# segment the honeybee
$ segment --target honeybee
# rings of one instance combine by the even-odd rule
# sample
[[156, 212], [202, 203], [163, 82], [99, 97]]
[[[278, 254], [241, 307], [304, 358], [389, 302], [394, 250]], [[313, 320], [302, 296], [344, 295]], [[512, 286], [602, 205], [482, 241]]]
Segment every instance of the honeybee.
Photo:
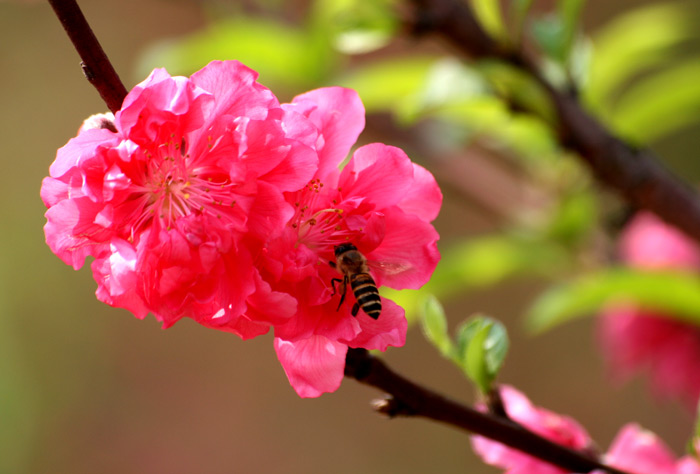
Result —
[[380, 316], [382, 306], [376, 283], [370, 274], [367, 260], [353, 243], [344, 243], [334, 247], [336, 262], [328, 263], [342, 274], [343, 278], [334, 278], [330, 281], [333, 288], [333, 295], [337, 293], [335, 284], [340, 283], [339, 290], [341, 295], [338, 310], [344, 301], [349, 283], [357, 302], [352, 306], [351, 314], [356, 317], [360, 308], [371, 318], [376, 319]]

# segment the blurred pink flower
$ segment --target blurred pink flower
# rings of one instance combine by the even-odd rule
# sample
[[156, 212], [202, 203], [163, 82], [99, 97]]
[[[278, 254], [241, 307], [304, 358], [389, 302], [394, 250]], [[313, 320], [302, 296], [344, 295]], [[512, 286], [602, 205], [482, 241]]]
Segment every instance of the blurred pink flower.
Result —
[[48, 208], [45, 230], [48, 246], [65, 262], [78, 269], [90, 255], [99, 299], [113, 306], [124, 307], [142, 319], [150, 311], [167, 327], [187, 316], [208, 327], [228, 331], [248, 339], [275, 329], [275, 348], [289, 380], [300, 396], [313, 397], [339, 388], [348, 346], [382, 350], [404, 344], [406, 327], [403, 309], [385, 299], [381, 316], [375, 320], [360, 312], [355, 318], [349, 313], [355, 299], [349, 289], [346, 303], [338, 307], [341, 294], [333, 294], [331, 279], [342, 277], [329, 263], [335, 260], [334, 247], [341, 243], [353, 243], [373, 265], [370, 270], [378, 286], [418, 288], [429, 279], [439, 259], [436, 243], [439, 236], [430, 223], [440, 210], [442, 195], [432, 175], [396, 148], [377, 144], [360, 147], [341, 172], [340, 167], [364, 126], [364, 109], [355, 91], [339, 88], [318, 89], [295, 98], [292, 103], [280, 105], [270, 91], [255, 82], [258, 74], [235, 61], [213, 62], [189, 78], [171, 76], [159, 69], [129, 93], [119, 113], [89, 117], [75, 138], [60, 150], [42, 185], [41, 196]]
[[377, 285], [395, 288], [418, 288], [428, 281], [439, 259], [436, 243], [439, 236], [430, 223], [436, 216], [441, 206], [442, 196], [432, 174], [414, 163], [399, 149], [380, 144], [367, 145], [358, 149], [342, 171], [338, 167], [364, 126], [364, 109], [355, 92], [346, 89], [329, 88], [309, 92], [294, 99], [285, 109], [297, 112], [309, 118], [318, 129], [319, 168], [310, 184], [296, 192], [286, 194], [287, 201], [296, 209], [284, 233], [269, 242], [265, 255], [266, 278], [274, 289], [295, 295], [298, 303], [296, 314], [285, 323], [275, 326], [275, 349], [290, 381], [301, 397], [312, 397], [337, 389], [342, 379], [345, 357], [348, 347], [384, 350], [389, 346], [404, 345], [407, 324], [401, 307], [382, 297], [382, 314], [376, 321], [361, 311], [353, 318], [350, 313], [354, 300], [352, 294], [346, 295], [346, 302], [338, 308], [340, 294], [333, 295], [331, 280], [342, 276], [328, 264], [334, 260], [334, 246], [350, 241], [369, 260], [371, 273]]
[[[514, 388], [503, 384], [500, 388], [500, 393], [506, 412], [511, 419], [543, 437], [571, 449], [579, 451], [590, 451], [592, 447], [592, 441], [584, 428], [571, 418], [557, 414], [545, 409], [534, 406], [526, 396]], [[471, 436], [473, 449], [479, 454], [485, 463], [504, 469], [507, 474], [564, 474], [569, 472], [527, 454], [481, 436]]]
[[[648, 370], [653, 391], [661, 396], [682, 398], [694, 409], [700, 393], [700, 328], [633, 305], [615, 304], [604, 310], [599, 319], [599, 337], [603, 351], [616, 378], [625, 379], [642, 369]], [[624, 262], [634, 267], [653, 269], [673, 268], [682, 271], [697, 271], [700, 267], [700, 250], [696, 243], [674, 228], [666, 224], [650, 213], [640, 213], [630, 223], [620, 237], [620, 253]]]
[[604, 457], [604, 462], [610, 466], [629, 472], [637, 474], [700, 474], [700, 465], [697, 460], [688, 455], [677, 460], [665, 444], [654, 433], [644, 430], [636, 424], [631, 423], [623, 427], [618, 434]]

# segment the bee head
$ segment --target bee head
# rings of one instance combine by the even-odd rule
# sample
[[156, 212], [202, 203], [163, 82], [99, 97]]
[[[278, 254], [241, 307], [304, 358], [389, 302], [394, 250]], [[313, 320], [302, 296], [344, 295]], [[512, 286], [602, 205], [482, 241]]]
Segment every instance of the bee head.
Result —
[[334, 253], [336, 257], [337, 257], [348, 251], [353, 250], [357, 250], [357, 248], [354, 244], [350, 243], [344, 243], [339, 245], [335, 246]]

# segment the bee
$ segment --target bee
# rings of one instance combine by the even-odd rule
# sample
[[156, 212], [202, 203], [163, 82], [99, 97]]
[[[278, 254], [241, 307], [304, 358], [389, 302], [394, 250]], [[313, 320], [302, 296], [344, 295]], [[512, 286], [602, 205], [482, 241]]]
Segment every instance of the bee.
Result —
[[338, 310], [344, 301], [349, 283], [357, 302], [352, 306], [351, 314], [356, 317], [360, 308], [371, 318], [376, 319], [380, 316], [382, 306], [376, 283], [370, 274], [367, 260], [353, 243], [344, 243], [334, 247], [336, 262], [329, 262], [330, 266], [336, 269], [342, 274], [343, 278], [334, 278], [330, 281], [333, 288], [333, 295], [337, 293], [335, 284], [340, 283], [339, 291], [341, 295]]

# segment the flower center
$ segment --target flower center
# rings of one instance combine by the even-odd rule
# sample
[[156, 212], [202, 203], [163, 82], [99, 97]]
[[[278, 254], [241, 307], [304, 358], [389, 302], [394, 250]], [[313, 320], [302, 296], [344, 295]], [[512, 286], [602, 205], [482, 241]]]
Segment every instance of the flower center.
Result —
[[131, 229], [132, 237], [140, 229], [156, 219], [168, 230], [172, 228], [174, 222], [179, 218], [193, 214], [208, 214], [220, 219], [232, 216], [233, 210], [236, 203], [234, 188], [227, 173], [219, 167], [208, 164], [205, 157], [192, 158], [186, 151], [186, 143], [184, 137], [179, 141], [171, 140], [158, 146], [157, 156], [147, 151], [146, 156], [147, 161], [142, 179], [142, 185], [138, 187], [141, 197], [137, 212], [141, 214]]
[[296, 213], [288, 223], [297, 233], [297, 245], [302, 244], [319, 253], [332, 252], [334, 247], [340, 243], [350, 241], [356, 236], [358, 232], [349, 230], [345, 224], [344, 219], [343, 209], [337, 208], [337, 199], [333, 199], [332, 194], [323, 189], [324, 185], [318, 178], [309, 182], [305, 188], [297, 194], [297, 200], [294, 204]]

